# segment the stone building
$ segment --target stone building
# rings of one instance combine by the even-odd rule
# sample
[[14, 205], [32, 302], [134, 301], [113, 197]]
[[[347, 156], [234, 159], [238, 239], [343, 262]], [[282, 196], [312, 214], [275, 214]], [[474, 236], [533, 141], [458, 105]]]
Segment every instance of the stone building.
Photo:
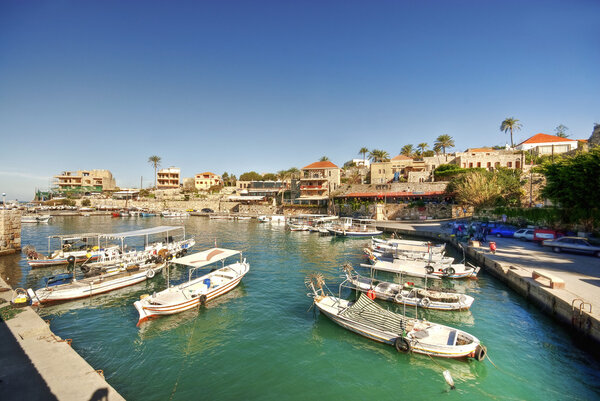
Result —
[[326, 204], [330, 194], [340, 188], [340, 183], [341, 169], [330, 161], [320, 161], [307, 165], [301, 169], [300, 180], [300, 197], [294, 200], [295, 203], [321, 205]]
[[410, 157], [403, 155], [398, 155], [389, 161], [373, 163], [371, 165], [371, 183], [376, 184], [383, 184], [393, 182], [416, 180], [416, 182], [421, 182], [431, 175], [427, 173], [427, 164], [422, 160], [416, 160]]
[[116, 188], [116, 182], [109, 170], [79, 170], [77, 171], [65, 171], [58, 175], [54, 176], [55, 179], [54, 186], [57, 192], [64, 193], [78, 193], [101, 192], [105, 190], [111, 190]]
[[211, 172], [206, 172], [195, 175], [195, 188], [198, 190], [204, 191], [208, 190], [212, 187], [216, 186], [223, 185], [223, 180], [220, 176]]
[[169, 168], [158, 170], [156, 178], [157, 185], [157, 189], [180, 189], [180, 169], [175, 167], [169, 167]]
[[452, 163], [457, 165], [462, 168], [484, 168], [491, 171], [500, 167], [515, 169], [521, 169], [524, 164], [524, 156], [522, 152], [518, 152], [511, 150], [498, 150], [490, 148], [471, 148], [463, 152], [456, 152], [455, 157]]
[[15, 210], [7, 209], [0, 209], [0, 256], [2, 255], [14, 253], [21, 249], [21, 211], [14, 209]]

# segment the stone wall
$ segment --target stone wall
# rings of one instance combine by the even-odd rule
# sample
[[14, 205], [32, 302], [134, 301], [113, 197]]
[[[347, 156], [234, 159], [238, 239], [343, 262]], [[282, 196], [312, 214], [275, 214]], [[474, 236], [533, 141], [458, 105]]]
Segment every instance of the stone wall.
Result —
[[180, 200], [160, 200], [154, 199], [132, 200], [96, 199], [91, 199], [91, 207], [99, 208], [102, 207], [118, 209], [127, 207], [129, 208], [134, 207], [156, 211], [168, 210], [181, 211], [192, 209], [199, 211], [205, 208], [209, 208], [217, 212], [238, 212], [239, 202], [220, 201], [219, 199], [214, 199], [208, 198], [206, 199], [192, 199], [188, 201]]
[[441, 182], [408, 182], [384, 184], [382, 189], [382, 184], [357, 184], [350, 186], [344, 186], [342, 189], [342, 194], [357, 192], [361, 193], [370, 192], [376, 193], [395, 192], [434, 192], [445, 191], [448, 182], [439, 181]]
[[17, 210], [0, 210], [0, 255], [11, 254], [21, 250], [21, 211]]
[[277, 214], [278, 207], [270, 205], [245, 205], [241, 204], [238, 211], [242, 214], [259, 215], [268, 215]]

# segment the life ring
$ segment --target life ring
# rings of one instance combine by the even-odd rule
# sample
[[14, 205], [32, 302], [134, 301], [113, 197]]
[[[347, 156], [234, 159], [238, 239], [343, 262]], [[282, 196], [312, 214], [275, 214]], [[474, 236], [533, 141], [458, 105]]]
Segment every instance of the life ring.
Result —
[[75, 263], [76, 259], [73, 255], [70, 255], [67, 259], [68, 264], [72, 265], [73, 264]]
[[404, 303], [404, 297], [401, 292], [398, 292], [394, 298], [394, 301], [397, 303]]
[[155, 271], [152, 269], [148, 269], [146, 273], [146, 277], [149, 279], [153, 278], [155, 275]]
[[448, 275], [454, 275], [455, 273], [455, 269], [451, 267], [447, 267], [449, 268], [445, 269], [445, 273]]
[[408, 339], [404, 337], [397, 337], [394, 342], [395, 349], [399, 352], [403, 352], [407, 353], [411, 351], [412, 348]]
[[204, 294], [202, 294], [199, 298], [199, 302], [202, 306], [203, 305], [205, 304], [207, 300], [207, 296]]
[[367, 291], [367, 297], [372, 300], [375, 300], [376, 296], [375, 291], [371, 289]]
[[428, 274], [432, 274], [434, 272], [434, 268], [431, 266], [429, 265], [425, 267], [426, 273]]
[[474, 356], [477, 361], [481, 361], [486, 357], [487, 353], [487, 348], [484, 346], [480, 344], [481, 345], [478, 345], [475, 351], [475, 356]]
[[187, 254], [188, 250], [189, 249], [185, 248], [182, 250], [182, 254], [184, 255]]
[[92, 269], [88, 266], [86, 265], [82, 265], [81, 264], [80, 269], [84, 274], [89, 272]]
[[429, 298], [425, 297], [422, 299], [421, 300], [421, 305], [426, 308], [430, 306], [431, 302]]

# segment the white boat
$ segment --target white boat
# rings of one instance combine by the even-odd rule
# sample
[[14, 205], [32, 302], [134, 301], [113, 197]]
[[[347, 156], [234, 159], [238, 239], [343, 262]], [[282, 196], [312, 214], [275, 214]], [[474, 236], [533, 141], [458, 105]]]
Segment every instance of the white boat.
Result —
[[271, 215], [270, 218], [271, 222], [285, 222], [286, 219], [284, 215]]
[[21, 218], [21, 223], [44, 223], [48, 222], [51, 218], [51, 215], [23, 215]]
[[403, 284], [387, 282], [359, 275], [348, 263], [343, 268], [347, 280], [340, 285], [347, 286], [358, 291], [370, 294], [375, 298], [400, 304], [425, 308], [448, 311], [461, 310], [468, 310], [474, 301], [474, 298], [465, 294], [460, 294], [453, 292], [445, 292], [433, 289], [415, 287], [413, 282], [407, 282]]
[[340, 223], [327, 228], [330, 233], [336, 236], [351, 237], [371, 237], [380, 235], [384, 232], [371, 225], [376, 220], [368, 219], [361, 219], [343, 218]]
[[376, 341], [392, 345], [400, 352], [411, 352], [440, 357], [453, 358], [464, 358], [471, 357], [480, 361], [485, 358], [487, 350], [476, 337], [459, 329], [409, 317], [386, 310], [362, 293], [357, 301], [353, 302], [336, 297], [326, 293], [323, 289], [323, 278], [318, 275], [312, 275], [306, 281], [307, 287], [311, 290], [314, 303], [319, 311], [344, 328]]
[[[454, 279], [476, 277], [480, 267], [475, 267], [467, 263], [453, 263], [449, 264], [432, 261], [404, 260], [406, 261], [395, 260], [392, 262], [378, 259], [372, 252], [368, 259], [374, 264], [368, 265], [360, 265], [376, 270], [385, 271], [395, 273], [403, 274], [416, 277], [437, 278], [450, 278]], [[368, 252], [367, 248], [364, 252]]]
[[[189, 249], [195, 245], [195, 238], [186, 238], [184, 226], [159, 226], [155, 227], [125, 232], [100, 235], [100, 243], [114, 241], [120, 241], [121, 245], [116, 248], [108, 249], [99, 255], [96, 262], [87, 262], [82, 264], [81, 268], [84, 272], [101, 270], [105, 270], [115, 265], [128, 264], [137, 264], [163, 260], [169, 260], [174, 257], [178, 257], [187, 253]], [[142, 247], [138, 249], [128, 247], [125, 241], [132, 238], [141, 238], [145, 239]], [[160, 240], [151, 240], [157, 236], [161, 237]]]
[[[28, 264], [33, 268], [68, 264], [68, 258], [73, 256], [76, 263], [87, 261], [96, 261], [100, 255], [109, 250], [113, 249], [117, 249], [117, 245], [108, 244], [105, 246], [100, 246], [100, 236], [103, 234], [95, 233], [86, 233], [82, 234], [71, 234], [53, 235], [48, 237], [48, 256], [36, 251], [35, 247], [28, 245], [22, 248], [22, 252], [26, 255]], [[53, 240], [59, 242], [56, 250], [52, 250], [52, 244]]]
[[269, 217], [265, 215], [262, 215], [257, 217], [258, 222], [264, 223], [269, 222], [270, 222], [270, 218]]
[[54, 285], [54, 283], [48, 280], [45, 287], [35, 290], [28, 288], [27, 292], [31, 300], [32, 306], [56, 302], [60, 302], [89, 297], [133, 285], [154, 277], [166, 264], [166, 262], [157, 262], [155, 263], [146, 263], [138, 265], [127, 265], [105, 272], [99, 274], [87, 275], [80, 279], [77, 279], [74, 273], [71, 280]]
[[454, 262], [454, 258], [446, 256], [442, 253], [407, 252], [382, 252], [365, 247], [364, 252], [369, 257], [371, 253], [379, 260], [392, 261], [411, 261], [413, 260], [434, 263], [450, 264]]
[[[169, 287], [162, 291], [149, 295], [143, 295], [139, 301], [133, 303], [139, 313], [138, 325], [151, 317], [178, 313], [195, 307], [230, 291], [236, 287], [248, 272], [250, 267], [248, 262], [242, 258], [242, 253], [239, 251], [220, 248], [214, 248], [205, 251], [192, 254], [172, 260], [170, 264], [177, 264], [190, 266], [188, 281], [175, 286]], [[196, 270], [214, 263], [222, 261], [222, 267], [202, 276], [192, 279], [193, 274]], [[239, 261], [225, 266], [225, 259], [239, 254]]]
[[163, 211], [162, 213], [161, 211], [161, 216], [167, 218], [185, 218], [189, 217], [189, 213], [185, 212], [167, 211]]
[[384, 239], [372, 238], [372, 249], [377, 251], [386, 252], [392, 252], [396, 253], [409, 252], [440, 253], [444, 253], [446, 243], [437, 245], [427, 241], [420, 241], [400, 239]]

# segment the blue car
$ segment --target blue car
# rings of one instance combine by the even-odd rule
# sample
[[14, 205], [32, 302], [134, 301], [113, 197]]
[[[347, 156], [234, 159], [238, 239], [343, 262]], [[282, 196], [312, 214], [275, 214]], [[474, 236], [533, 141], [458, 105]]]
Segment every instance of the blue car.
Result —
[[505, 226], [499, 226], [495, 227], [490, 230], [490, 235], [494, 235], [497, 237], [507, 237], [512, 238], [514, 235], [515, 231], [517, 231], [516, 227], [509, 226], [503, 225]]

